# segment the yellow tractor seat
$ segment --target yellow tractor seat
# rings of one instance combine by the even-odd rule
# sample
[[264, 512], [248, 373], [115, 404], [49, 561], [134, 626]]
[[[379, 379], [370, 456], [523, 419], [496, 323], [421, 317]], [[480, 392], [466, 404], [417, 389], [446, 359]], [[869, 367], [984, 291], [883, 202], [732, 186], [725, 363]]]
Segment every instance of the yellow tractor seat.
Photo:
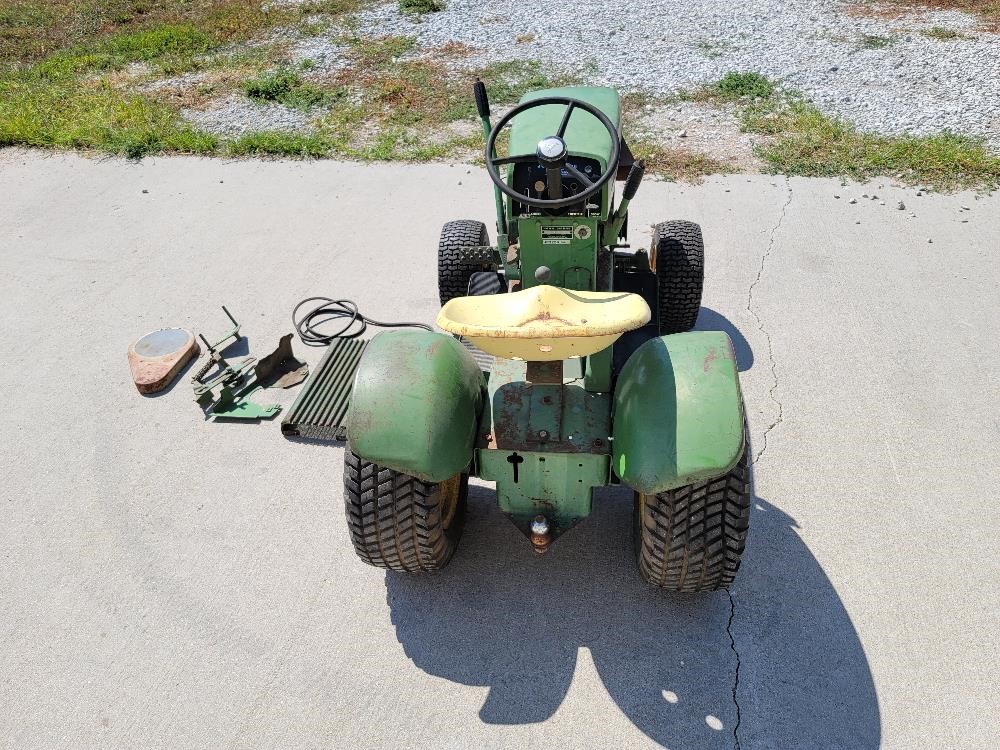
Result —
[[464, 337], [480, 350], [501, 358], [534, 361], [552, 361], [591, 355], [608, 347], [624, 333], [645, 325], [650, 319], [651, 313], [645, 301], [637, 293], [578, 291], [545, 285], [511, 293], [454, 298], [445, 304], [437, 318], [437, 324], [441, 329]]

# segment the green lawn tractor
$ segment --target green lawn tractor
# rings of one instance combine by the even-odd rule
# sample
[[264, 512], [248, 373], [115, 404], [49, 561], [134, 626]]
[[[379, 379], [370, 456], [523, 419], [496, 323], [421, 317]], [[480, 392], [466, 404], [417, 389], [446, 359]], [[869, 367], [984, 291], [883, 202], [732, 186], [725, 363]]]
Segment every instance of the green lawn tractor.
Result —
[[[441, 570], [453, 556], [462, 533], [470, 476], [495, 483], [498, 505], [540, 553], [591, 512], [593, 488], [621, 484], [634, 492], [634, 540], [639, 572], [651, 585], [675, 591], [707, 591], [732, 582], [745, 546], [751, 497], [744, 412], [733, 345], [724, 332], [694, 331], [703, 285], [703, 238], [698, 224], [670, 220], [654, 226], [650, 250], [631, 249], [627, 243], [628, 207], [641, 182], [644, 166], [633, 158], [620, 133], [620, 97], [613, 88], [567, 87], [532, 92], [492, 127], [485, 88], [477, 80], [474, 94], [486, 137], [486, 169], [496, 189], [497, 243], [491, 245], [485, 224], [471, 219], [446, 223], [439, 244], [440, 333], [414, 329], [383, 332], [371, 339], [357, 369], [347, 424], [344, 479], [347, 522], [356, 553], [370, 565], [413, 573]], [[616, 181], [625, 182], [616, 205]]]

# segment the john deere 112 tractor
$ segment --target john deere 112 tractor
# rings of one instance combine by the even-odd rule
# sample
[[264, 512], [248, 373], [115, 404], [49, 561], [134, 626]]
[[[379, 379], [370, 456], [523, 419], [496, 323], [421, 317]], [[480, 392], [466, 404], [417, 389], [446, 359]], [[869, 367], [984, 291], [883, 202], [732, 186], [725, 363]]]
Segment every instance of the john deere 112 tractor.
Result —
[[[620, 97], [611, 87], [567, 87], [532, 92], [492, 127], [485, 87], [477, 80], [474, 91], [486, 138], [486, 170], [495, 186], [498, 242], [491, 244], [485, 224], [475, 220], [451, 221], [443, 227], [439, 248], [440, 333], [411, 329], [379, 333], [369, 344], [357, 370], [348, 420], [344, 478], [347, 521], [357, 555], [371, 565], [413, 573], [441, 570], [454, 555], [462, 533], [470, 476], [495, 483], [498, 506], [541, 553], [591, 512], [593, 488], [621, 484], [634, 492], [634, 540], [639, 572], [651, 585], [675, 591], [711, 591], [732, 582], [744, 549], [750, 506], [748, 449], [742, 400], [732, 342], [724, 332], [693, 331], [701, 301], [704, 263], [701, 227], [682, 220], [655, 225], [650, 250], [634, 250], [627, 245], [628, 209], [645, 171], [620, 136]], [[625, 181], [616, 206], [616, 180]], [[507, 155], [497, 155], [505, 137]]]

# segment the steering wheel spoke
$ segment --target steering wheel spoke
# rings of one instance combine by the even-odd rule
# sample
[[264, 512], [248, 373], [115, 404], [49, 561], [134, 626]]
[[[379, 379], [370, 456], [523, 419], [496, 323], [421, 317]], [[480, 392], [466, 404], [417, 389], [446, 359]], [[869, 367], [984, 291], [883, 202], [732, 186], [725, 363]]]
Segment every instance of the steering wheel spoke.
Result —
[[574, 177], [580, 181], [586, 188], [592, 187], [594, 183], [590, 178], [574, 166], [567, 162], [564, 166], [567, 171]]
[[560, 138], [564, 137], [571, 116], [575, 107], [575, 102], [570, 102], [566, 107], [564, 114], [557, 131], [556, 136]]
[[533, 155], [521, 155], [515, 156], [499, 157], [491, 160], [493, 164], [499, 166], [511, 164], [532, 164], [537, 163], [537, 157]]

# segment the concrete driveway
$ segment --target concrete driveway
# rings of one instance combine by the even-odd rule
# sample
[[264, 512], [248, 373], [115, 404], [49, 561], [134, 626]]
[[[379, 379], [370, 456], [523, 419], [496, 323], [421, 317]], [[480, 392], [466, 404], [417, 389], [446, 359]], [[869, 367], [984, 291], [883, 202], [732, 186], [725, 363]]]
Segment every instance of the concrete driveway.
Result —
[[[490, 487], [475, 486], [465, 536], [453, 564], [439, 576], [410, 579], [363, 566], [351, 551], [341, 510], [341, 448], [282, 439], [277, 426], [204, 423], [184, 379], [160, 397], [141, 398], [130, 382], [125, 356], [129, 341], [152, 328], [179, 325], [214, 334], [224, 330], [223, 303], [242, 321], [253, 353], [267, 353], [287, 331], [294, 302], [313, 294], [352, 298], [375, 318], [432, 321], [436, 312], [435, 245], [440, 224], [451, 218], [491, 218], [492, 199], [484, 173], [464, 166], [371, 166], [335, 163], [231, 162], [176, 158], [135, 163], [0, 151], [0, 352], [2, 504], [0, 558], [0, 746], [15, 748], [636, 748], [992, 748], [996, 746], [998, 569], [997, 503], [1000, 197], [930, 196], [879, 184], [841, 186], [840, 181], [731, 176], [696, 186], [646, 183], [634, 203], [632, 241], [645, 244], [652, 221], [685, 217], [703, 224], [709, 255], [702, 327], [726, 329], [737, 343], [757, 463], [749, 549], [734, 590], [699, 597], [662, 595], [641, 584], [632, 559], [628, 491], [600, 491], [593, 515], [539, 559], [495, 508]], [[296, 347], [313, 364], [321, 351]]]

